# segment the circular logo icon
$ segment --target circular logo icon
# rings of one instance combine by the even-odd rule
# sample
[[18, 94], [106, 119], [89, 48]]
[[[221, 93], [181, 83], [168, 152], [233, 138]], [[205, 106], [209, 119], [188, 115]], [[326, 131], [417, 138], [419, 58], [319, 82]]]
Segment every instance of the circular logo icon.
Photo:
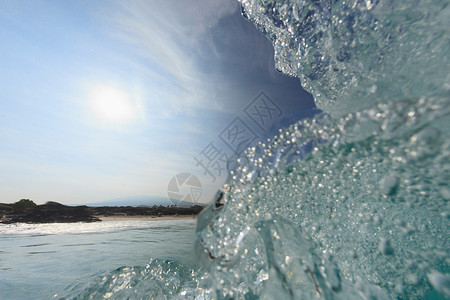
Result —
[[[171, 179], [168, 185], [168, 195], [171, 201], [176, 205], [186, 205], [190, 203], [195, 204], [200, 198], [202, 191], [202, 186], [200, 181], [195, 175], [188, 173], [180, 173]], [[186, 201], [188, 203], [182, 203]]]

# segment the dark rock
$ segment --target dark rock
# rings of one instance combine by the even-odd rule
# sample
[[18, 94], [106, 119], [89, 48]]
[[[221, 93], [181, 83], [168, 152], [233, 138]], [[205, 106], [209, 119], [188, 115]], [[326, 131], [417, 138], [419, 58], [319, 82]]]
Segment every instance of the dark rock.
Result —
[[28, 199], [24, 199], [12, 204], [0, 204], [0, 223], [8, 224], [20, 222], [25, 223], [52, 223], [93, 222], [98, 222], [100, 216], [177, 216], [193, 216], [199, 214], [204, 207], [200, 205], [196, 205], [189, 207], [181, 207], [173, 206], [169, 207], [163, 206], [159, 206], [147, 207], [143, 206], [137, 207], [126, 206], [116, 207], [98, 207], [76, 206], [68, 206], [55, 202], [48, 202], [42, 205], [37, 205], [32, 201]]
[[12, 208], [8, 211], [7, 204], [2, 204], [0, 213], [1, 213], [0, 222], [7, 224], [20, 222], [25, 223], [51, 223], [62, 222], [66, 223], [79, 222], [93, 222], [100, 221], [100, 219], [92, 215], [86, 206], [75, 206], [77, 207], [66, 206], [56, 202], [49, 202], [43, 205], [35, 205], [32, 201], [28, 200], [30, 202], [25, 202], [21, 200], [21, 201], [8, 205]]

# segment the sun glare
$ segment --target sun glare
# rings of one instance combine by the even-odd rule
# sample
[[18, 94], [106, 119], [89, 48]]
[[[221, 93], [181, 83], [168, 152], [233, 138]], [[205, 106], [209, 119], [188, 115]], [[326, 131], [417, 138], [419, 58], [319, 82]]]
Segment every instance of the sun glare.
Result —
[[138, 116], [138, 107], [136, 102], [131, 95], [115, 87], [104, 85], [94, 87], [91, 91], [90, 104], [91, 108], [97, 117], [105, 121], [123, 123], [133, 121]]

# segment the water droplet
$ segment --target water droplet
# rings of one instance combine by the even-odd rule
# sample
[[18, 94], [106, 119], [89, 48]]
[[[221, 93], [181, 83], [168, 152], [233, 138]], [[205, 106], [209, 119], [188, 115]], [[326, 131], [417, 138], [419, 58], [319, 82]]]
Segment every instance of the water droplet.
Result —
[[443, 274], [437, 271], [432, 271], [431, 273], [427, 274], [428, 279], [432, 286], [440, 293], [446, 296], [450, 296], [450, 276], [447, 274]]
[[385, 238], [381, 238], [379, 243], [379, 247], [378, 247], [380, 252], [385, 255], [392, 255], [394, 254], [394, 250], [389, 240]]
[[387, 176], [381, 180], [380, 184], [380, 188], [383, 194], [387, 196], [392, 196], [396, 194], [398, 187], [399, 183], [399, 179], [397, 174], [396, 173], [392, 173]]

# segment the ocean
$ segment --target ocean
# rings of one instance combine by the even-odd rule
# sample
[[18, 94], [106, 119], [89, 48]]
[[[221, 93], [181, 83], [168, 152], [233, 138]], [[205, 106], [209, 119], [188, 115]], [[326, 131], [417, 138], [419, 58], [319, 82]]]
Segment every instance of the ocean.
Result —
[[159, 221], [111, 221], [95, 223], [20, 224], [0, 225], [0, 299], [57, 299], [75, 296], [81, 290], [87, 289], [97, 279], [122, 267], [140, 267], [145, 268], [152, 260], [171, 261], [179, 260], [184, 262], [195, 270], [197, 265], [194, 253], [195, 220], [161, 220]]
[[[213, 202], [199, 215], [197, 223], [178, 223], [155, 234], [153, 226], [165, 226], [157, 222], [138, 228], [115, 229], [110, 232], [43, 234], [7, 234], [7, 241], [1, 251], [1, 288], [3, 295], [30, 298], [52, 296], [79, 299], [432, 299], [450, 299], [450, 76], [450, 4], [448, 0], [284, 1], [259, 1], [239, 0], [243, 13], [274, 45], [276, 67], [283, 73], [300, 78], [300, 83], [314, 98], [316, 106], [323, 111], [312, 119], [301, 120], [282, 130], [271, 140], [254, 145], [239, 157], [227, 183], [221, 188]], [[193, 245], [196, 259], [191, 256]]]

